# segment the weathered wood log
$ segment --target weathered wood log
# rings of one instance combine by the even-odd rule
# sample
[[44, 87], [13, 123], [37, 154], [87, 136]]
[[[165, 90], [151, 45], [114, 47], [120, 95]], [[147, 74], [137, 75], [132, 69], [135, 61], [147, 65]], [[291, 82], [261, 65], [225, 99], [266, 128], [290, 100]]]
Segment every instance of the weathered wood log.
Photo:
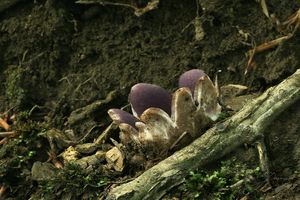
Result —
[[246, 143], [250, 144], [264, 137], [264, 131], [280, 113], [300, 99], [300, 68], [295, 73], [278, 85], [270, 88], [261, 95], [246, 106], [240, 111], [222, 123], [217, 124], [203, 135], [188, 146], [177, 152], [154, 166], [132, 181], [113, 188], [109, 193], [107, 199], [152, 199], [159, 199], [171, 188], [183, 182], [184, 178], [189, 171], [215, 161], [219, 159], [223, 156], [233, 151], [238, 147]]

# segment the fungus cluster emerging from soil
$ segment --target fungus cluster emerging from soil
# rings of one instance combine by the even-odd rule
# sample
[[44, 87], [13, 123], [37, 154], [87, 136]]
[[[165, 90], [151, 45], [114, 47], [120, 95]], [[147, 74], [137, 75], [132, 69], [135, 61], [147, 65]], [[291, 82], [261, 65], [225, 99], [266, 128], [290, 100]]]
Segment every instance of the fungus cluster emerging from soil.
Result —
[[208, 127], [210, 123], [217, 119], [221, 111], [221, 107], [218, 102], [218, 98], [219, 94], [218, 89], [207, 75], [201, 70], [197, 69], [193, 69], [182, 74], [179, 79], [179, 88], [172, 95], [166, 90], [157, 85], [145, 83], [138, 83], [132, 87], [129, 96], [129, 100], [133, 114], [131, 114], [119, 109], [110, 109], [108, 112], [113, 121], [118, 125], [121, 131], [120, 136], [121, 143], [130, 149], [134, 149], [140, 152], [147, 152], [147, 156], [152, 154], [155, 157], [176, 147], [176, 149], [181, 147], [202, 134], [204, 129]]

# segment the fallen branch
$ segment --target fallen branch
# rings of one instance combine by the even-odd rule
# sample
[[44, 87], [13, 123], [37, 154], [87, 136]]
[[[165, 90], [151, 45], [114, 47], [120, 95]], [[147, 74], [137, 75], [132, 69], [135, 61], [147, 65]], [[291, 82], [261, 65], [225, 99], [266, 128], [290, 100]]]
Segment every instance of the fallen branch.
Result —
[[264, 131], [274, 120], [280, 113], [300, 99], [300, 68], [291, 76], [275, 87], [270, 88], [259, 97], [246, 106], [239, 112], [221, 124], [217, 125], [210, 129], [203, 135], [188, 146], [179, 151], [148, 170], [131, 182], [113, 188], [108, 195], [107, 199], [160, 199], [169, 189], [182, 182], [189, 171], [206, 165], [219, 159], [229, 153], [233, 151], [238, 147], [246, 143], [251, 144], [264, 137]]

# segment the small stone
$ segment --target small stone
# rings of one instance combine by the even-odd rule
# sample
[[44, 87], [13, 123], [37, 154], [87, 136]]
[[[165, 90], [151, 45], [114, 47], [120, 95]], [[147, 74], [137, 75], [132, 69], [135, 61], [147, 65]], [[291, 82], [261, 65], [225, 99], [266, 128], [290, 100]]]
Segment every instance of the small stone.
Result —
[[43, 163], [38, 161], [34, 163], [31, 170], [32, 178], [33, 180], [40, 181], [46, 181], [52, 179], [55, 175], [56, 168], [51, 164], [49, 163]]
[[123, 171], [124, 167], [124, 156], [120, 150], [116, 147], [113, 147], [112, 149], [107, 152], [106, 153], [106, 160], [108, 164], [108, 165], [112, 166], [115, 170], [119, 172]]

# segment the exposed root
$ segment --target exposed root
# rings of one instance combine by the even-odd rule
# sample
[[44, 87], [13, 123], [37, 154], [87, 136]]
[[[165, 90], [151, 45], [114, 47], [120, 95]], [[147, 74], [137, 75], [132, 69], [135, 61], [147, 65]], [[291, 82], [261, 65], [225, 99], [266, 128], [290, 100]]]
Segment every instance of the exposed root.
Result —
[[287, 20], [281, 23], [280, 24], [281, 29], [285, 30], [292, 26], [294, 26], [292, 33], [293, 34], [295, 33], [298, 28], [300, 24], [300, 9], [298, 9], [295, 13], [290, 16], [289, 16]]
[[195, 40], [198, 41], [198, 42], [203, 40], [205, 35], [205, 32], [202, 25], [203, 21], [203, 16], [200, 16], [199, 14], [201, 6], [199, 0], [196, 0], [196, 4], [197, 8], [196, 13], [196, 17], [182, 29], [181, 33], [183, 33], [190, 25], [194, 25], [195, 36]]
[[1, 140], [0, 141], [0, 145], [4, 145], [5, 144], [8, 142], [8, 138], [6, 137]]
[[0, 189], [0, 198], [1, 200], [3, 196], [4, 197], [6, 191], [6, 187], [5, 186], [1, 186]]
[[245, 71], [245, 76], [250, 70], [255, 69], [256, 65], [254, 61], [253, 60], [255, 54], [258, 53], [263, 52], [267, 50], [271, 49], [277, 46], [281, 43], [289, 39], [294, 35], [290, 34], [273, 40], [262, 44], [252, 49], [247, 52], [248, 61], [247, 63], [247, 67]]
[[9, 131], [10, 126], [9, 125], [6, 121], [1, 118], [0, 119], [0, 126], [7, 131], [8, 129]]
[[[292, 32], [287, 34], [286, 35], [262, 44], [248, 51], [246, 55], [247, 55], [248, 59], [247, 66], [245, 71], [245, 75], [251, 70], [256, 68], [256, 64], [253, 60], [255, 54], [258, 53], [271, 49], [277, 46], [283, 42], [293, 37], [300, 25], [300, 9], [298, 9], [295, 13], [291, 15], [288, 19], [281, 23], [279, 21], [274, 15], [271, 15], [270, 18], [273, 23], [276, 23], [277, 29], [281, 32], [283, 32], [287, 30], [293, 25]], [[265, 4], [264, 0], [261, 0], [262, 5]]]
[[262, 138], [261, 140], [257, 141], [256, 144], [256, 149], [257, 147], [259, 157], [260, 165], [262, 172], [263, 172], [267, 182], [268, 182], [269, 184], [270, 180], [269, 163], [267, 154], [267, 150], [265, 144], [265, 143]]
[[188, 133], [187, 132], [183, 132], [177, 140], [171, 145], [170, 150], [173, 150], [176, 146], [176, 145], [180, 143], [181, 140], [182, 142], [182, 140]]
[[0, 138], [13, 137], [17, 136], [15, 135], [17, 134], [13, 131], [10, 131], [6, 132], [0, 132]]
[[267, 5], [265, 1], [266, 0], [259, 0], [262, 10], [266, 17], [270, 18], [270, 17]]
[[48, 152], [48, 157], [49, 155], [47, 162], [52, 162], [56, 168], [60, 168], [59, 169], [64, 167], [63, 163], [58, 160], [57, 159], [55, 153], [51, 152]]
[[147, 7], [141, 8], [139, 8], [130, 4], [121, 3], [105, 1], [98, 0], [79, 0], [74, 3], [81, 4], [99, 4], [103, 6], [109, 5], [116, 6], [126, 7], [134, 10], [134, 14], [139, 17], [148, 12], [157, 8], [159, 3], [159, 0], [150, 0], [146, 6]]

